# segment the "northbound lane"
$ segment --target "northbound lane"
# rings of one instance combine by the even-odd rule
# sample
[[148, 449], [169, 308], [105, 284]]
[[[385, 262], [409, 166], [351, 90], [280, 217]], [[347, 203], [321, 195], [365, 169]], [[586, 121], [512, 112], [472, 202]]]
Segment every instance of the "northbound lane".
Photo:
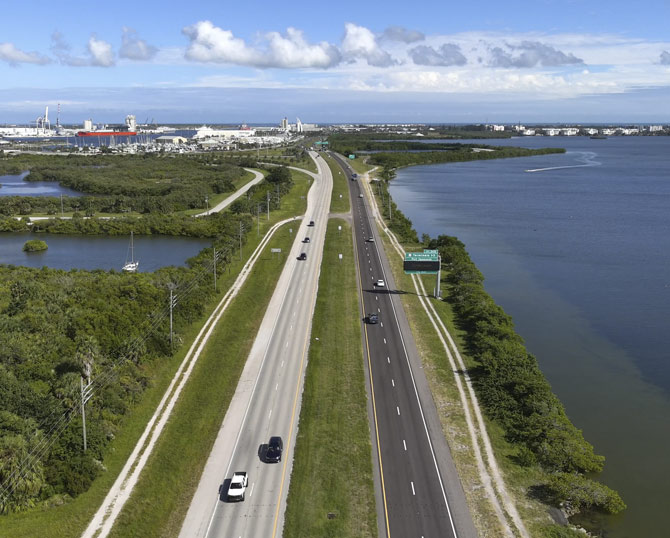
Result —
[[[369, 220], [366, 197], [358, 181], [351, 181], [352, 171], [346, 162], [338, 158], [338, 164], [346, 171], [353, 205], [352, 209], [362, 297], [362, 308], [365, 314], [378, 313], [379, 324], [364, 324], [370, 382], [370, 391], [373, 408], [372, 442], [377, 449], [381, 491], [378, 497], [382, 505], [380, 526], [388, 537], [448, 537], [469, 538], [477, 536], [451, 456], [438, 419], [437, 413], [405, 315], [376, 228]], [[378, 279], [384, 279], [385, 287], [375, 285]]]

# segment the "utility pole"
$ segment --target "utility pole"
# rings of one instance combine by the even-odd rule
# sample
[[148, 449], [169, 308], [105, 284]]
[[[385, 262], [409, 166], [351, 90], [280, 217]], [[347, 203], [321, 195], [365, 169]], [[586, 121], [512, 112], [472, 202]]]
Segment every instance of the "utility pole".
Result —
[[217, 288], [217, 266], [216, 261], [217, 263], [217, 256], [216, 249], [213, 245], [213, 252], [214, 272], [214, 290], [216, 294]]
[[260, 203], [258, 203], [257, 206], [257, 235], [260, 236]]
[[61, 193], [60, 197], [61, 207], [61, 216], [64, 216], [63, 196]]
[[389, 217], [391, 223], [392, 221], [392, 213], [391, 202], [391, 198], [389, 194], [388, 198], [389, 208]]
[[239, 240], [239, 250], [240, 260], [242, 260], [242, 256], [241, 252], [242, 246], [242, 223], [240, 220], [239, 225], [240, 225]]
[[269, 191], [265, 194], [267, 194], [267, 216], [268, 222], [270, 219], [270, 193]]
[[87, 450], [87, 434], [86, 429], [85, 408], [85, 404], [89, 401], [92, 396], [92, 390], [90, 378], [91, 370], [91, 365], [87, 361], [85, 364], [85, 374], [87, 378], [87, 382], [84, 386], [84, 378], [82, 375], [80, 378], [81, 406], [82, 419], [83, 437], [83, 449], [85, 453]]
[[172, 349], [173, 343], [173, 309], [176, 304], [176, 301], [173, 295], [174, 285], [173, 283], [169, 283], [168, 286], [170, 291], [169, 308], [169, 312], [170, 334], [170, 344]]

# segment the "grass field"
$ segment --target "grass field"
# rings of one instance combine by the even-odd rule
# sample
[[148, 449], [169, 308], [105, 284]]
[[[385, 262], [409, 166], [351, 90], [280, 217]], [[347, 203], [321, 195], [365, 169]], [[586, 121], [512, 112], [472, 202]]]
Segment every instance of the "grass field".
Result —
[[[345, 220], [330, 219], [328, 227], [312, 333], [294, 461], [285, 517], [284, 538], [302, 537], [373, 538], [377, 536], [377, 529], [372, 474], [372, 460], [368, 420], [355, 265], [351, 229]], [[337, 254], [343, 252], [343, 261], [338, 261]]]
[[[31, 538], [38, 536], [53, 538], [67, 538], [80, 536], [107, 493], [145, 427], [190, 345], [214, 306], [233, 282], [245, 262], [258, 244], [259, 238], [254, 230], [250, 230], [240, 256], [232, 261], [228, 270], [219, 276], [219, 293], [213, 295], [205, 316], [194, 323], [190, 330], [182, 335], [184, 342], [181, 349], [170, 360], [146, 365], [146, 375], [151, 381], [140, 401], [128, 414], [115, 439], [111, 442], [103, 463], [105, 470], [86, 493], [60, 506], [44, 509], [39, 509], [0, 517], [0, 537]], [[303, 214], [306, 207], [306, 194], [312, 179], [306, 175], [296, 172], [294, 176], [294, 187], [284, 199], [280, 210], [272, 212], [269, 223], [261, 216], [261, 231], [262, 235], [274, 223], [289, 216]], [[287, 230], [290, 224], [275, 236], [290, 242], [295, 235]], [[271, 278], [267, 275], [259, 280], [261, 287], [268, 282], [276, 282], [276, 277]], [[146, 532], [143, 536], [157, 536], [160, 529]], [[126, 528], [130, 528], [130, 519], [127, 515]], [[242, 309], [243, 315], [247, 316], [247, 309]], [[190, 384], [185, 388], [186, 394], [190, 390]], [[229, 312], [226, 318], [235, 319]], [[242, 293], [250, 287], [248, 282]], [[269, 246], [277, 246], [273, 240]], [[144, 503], [152, 503], [150, 497]], [[163, 490], [161, 497], [168, 494]], [[239, 296], [236, 301], [243, 302]], [[248, 308], [255, 306], [251, 303]]]

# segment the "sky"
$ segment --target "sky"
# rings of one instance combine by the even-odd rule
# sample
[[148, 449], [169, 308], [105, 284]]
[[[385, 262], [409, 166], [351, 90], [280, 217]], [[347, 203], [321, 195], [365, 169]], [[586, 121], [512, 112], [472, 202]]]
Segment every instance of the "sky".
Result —
[[145, 0], [104, 2], [56, 2], [3, 0], [0, 10], [0, 123], [29, 123], [50, 107], [51, 120], [59, 103], [61, 123], [79, 123], [90, 117], [96, 122], [122, 122], [127, 114], [159, 123], [278, 123], [283, 116], [309, 123], [370, 122], [467, 123], [670, 123], [670, 0], [527, 0], [354, 1], [320, 2], [311, 1]]

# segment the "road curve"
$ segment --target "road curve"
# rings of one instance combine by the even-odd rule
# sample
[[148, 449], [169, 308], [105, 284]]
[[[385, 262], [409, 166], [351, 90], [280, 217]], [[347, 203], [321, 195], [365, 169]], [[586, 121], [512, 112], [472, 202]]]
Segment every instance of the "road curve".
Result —
[[[329, 167], [317, 153], [311, 153], [319, 170], [319, 174], [309, 174], [316, 178], [307, 198], [307, 218], [301, 223], [296, 221], [296, 241], [288, 254], [289, 258], [280, 277], [210, 456], [207, 462], [180, 533], [183, 538], [228, 536], [253, 538], [281, 536], [288, 484], [291, 473], [302, 389], [311, 329], [311, 320], [315, 303], [333, 179]], [[224, 502], [229, 479], [234, 471], [246, 471], [249, 478], [245, 501], [237, 503]], [[284, 439], [284, 456], [277, 465], [263, 462], [264, 446], [274, 434]], [[308, 254], [305, 261], [296, 259], [301, 252]], [[310, 243], [303, 243], [304, 237], [310, 237]], [[313, 219], [315, 226], [307, 225]]]

